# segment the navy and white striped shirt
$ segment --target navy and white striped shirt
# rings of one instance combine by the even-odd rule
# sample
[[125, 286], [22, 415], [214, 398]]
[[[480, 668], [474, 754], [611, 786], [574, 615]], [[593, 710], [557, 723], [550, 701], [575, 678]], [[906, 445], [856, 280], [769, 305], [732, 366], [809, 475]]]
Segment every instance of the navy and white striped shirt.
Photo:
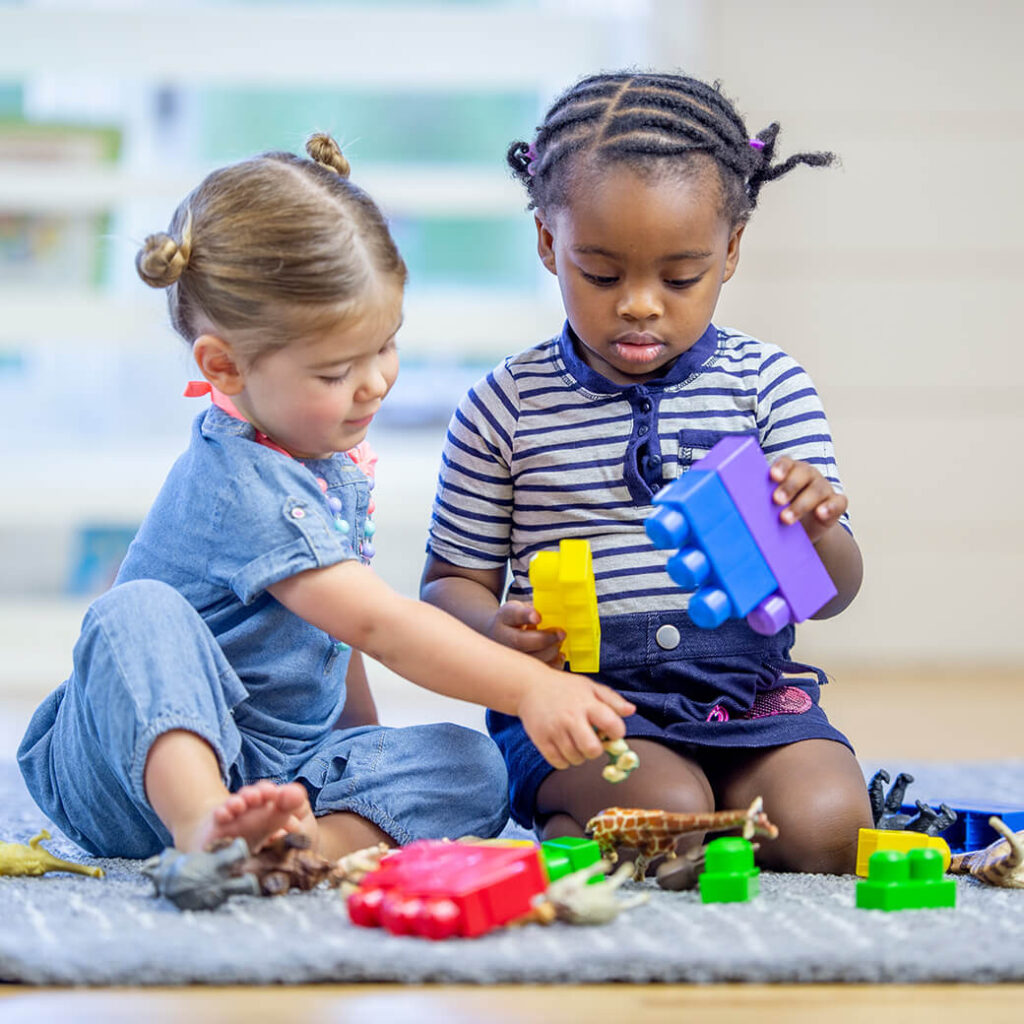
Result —
[[438, 559], [466, 568], [493, 569], [511, 565], [510, 599], [529, 599], [528, 563], [536, 551], [556, 548], [561, 538], [588, 538], [592, 549], [601, 616], [685, 608], [688, 600], [664, 571], [670, 552], [654, 549], [643, 530], [653, 495], [702, 456], [726, 433], [755, 435], [770, 460], [784, 454], [814, 465], [841, 492], [828, 423], [818, 394], [804, 369], [778, 348], [735, 331], [710, 326], [694, 346], [675, 361], [662, 378], [626, 386], [613, 383], [590, 368], [577, 356], [567, 324], [561, 335], [506, 360], [468, 391], [451, 420], [443, 455], [427, 548]]

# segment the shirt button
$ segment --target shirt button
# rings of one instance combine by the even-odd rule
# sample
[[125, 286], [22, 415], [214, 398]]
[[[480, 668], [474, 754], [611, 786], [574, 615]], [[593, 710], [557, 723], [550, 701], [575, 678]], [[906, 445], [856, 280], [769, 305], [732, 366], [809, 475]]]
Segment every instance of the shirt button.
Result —
[[638, 436], [645, 436], [648, 432], [649, 427], [645, 424], [641, 424], [638, 428]]
[[650, 412], [652, 408], [652, 404], [649, 400], [645, 399], [640, 403], [640, 410], [646, 413], [646, 412]]
[[665, 624], [658, 628], [655, 637], [658, 646], [665, 650], [673, 650], [678, 647], [680, 640], [680, 634], [677, 628], [670, 624]]

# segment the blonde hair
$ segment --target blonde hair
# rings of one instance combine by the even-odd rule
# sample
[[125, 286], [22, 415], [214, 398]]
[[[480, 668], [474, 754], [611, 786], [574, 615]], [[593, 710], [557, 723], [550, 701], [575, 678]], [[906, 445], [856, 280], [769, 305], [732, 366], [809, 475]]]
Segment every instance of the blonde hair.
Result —
[[316, 133], [305, 144], [309, 159], [282, 152], [270, 152], [212, 172], [176, 209], [167, 231], [148, 236], [135, 259], [140, 278], [153, 288], [167, 288], [170, 317], [175, 330], [189, 343], [210, 328], [224, 333], [250, 361], [335, 321], [356, 305], [378, 274], [392, 275], [403, 284], [408, 273], [379, 208], [367, 194], [348, 180], [350, 166], [332, 137]]

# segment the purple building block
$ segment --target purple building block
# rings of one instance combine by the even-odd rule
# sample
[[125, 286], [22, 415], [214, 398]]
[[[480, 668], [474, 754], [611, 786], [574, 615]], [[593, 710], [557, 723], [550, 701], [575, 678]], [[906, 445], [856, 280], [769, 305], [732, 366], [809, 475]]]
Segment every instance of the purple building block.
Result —
[[771, 635], [791, 622], [800, 622], [811, 616], [836, 595], [837, 590], [801, 524], [783, 524], [779, 518], [780, 507], [771, 500], [777, 485], [770, 477], [768, 464], [756, 440], [745, 436], [730, 436], [722, 439], [693, 468], [716, 473], [736, 506], [778, 584], [778, 591], [764, 600], [746, 618], [756, 632]]

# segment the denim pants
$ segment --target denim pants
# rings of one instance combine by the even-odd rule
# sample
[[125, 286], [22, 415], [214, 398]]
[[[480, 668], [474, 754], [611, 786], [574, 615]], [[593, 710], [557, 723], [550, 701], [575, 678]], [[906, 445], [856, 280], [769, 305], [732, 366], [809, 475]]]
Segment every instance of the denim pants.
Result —
[[[302, 782], [317, 815], [347, 810], [368, 819], [401, 844], [422, 838], [496, 835], [508, 819], [507, 773], [498, 749], [486, 735], [454, 725], [440, 724], [395, 728], [369, 726], [338, 730], [322, 727], [311, 740], [275, 742], [275, 736], [240, 726], [249, 694], [200, 614], [174, 588], [152, 579], [118, 584], [90, 607], [74, 652], [73, 674], [44, 701], [33, 716], [18, 753], [20, 768], [35, 802], [69, 837], [94, 856], [148, 857], [172, 843], [171, 835], [150, 806], [144, 790], [144, 769], [153, 742], [168, 730], [187, 730], [206, 740], [217, 756], [224, 784], [232, 791], [261, 779]], [[295, 701], [294, 716], [301, 722], [303, 707]]]

